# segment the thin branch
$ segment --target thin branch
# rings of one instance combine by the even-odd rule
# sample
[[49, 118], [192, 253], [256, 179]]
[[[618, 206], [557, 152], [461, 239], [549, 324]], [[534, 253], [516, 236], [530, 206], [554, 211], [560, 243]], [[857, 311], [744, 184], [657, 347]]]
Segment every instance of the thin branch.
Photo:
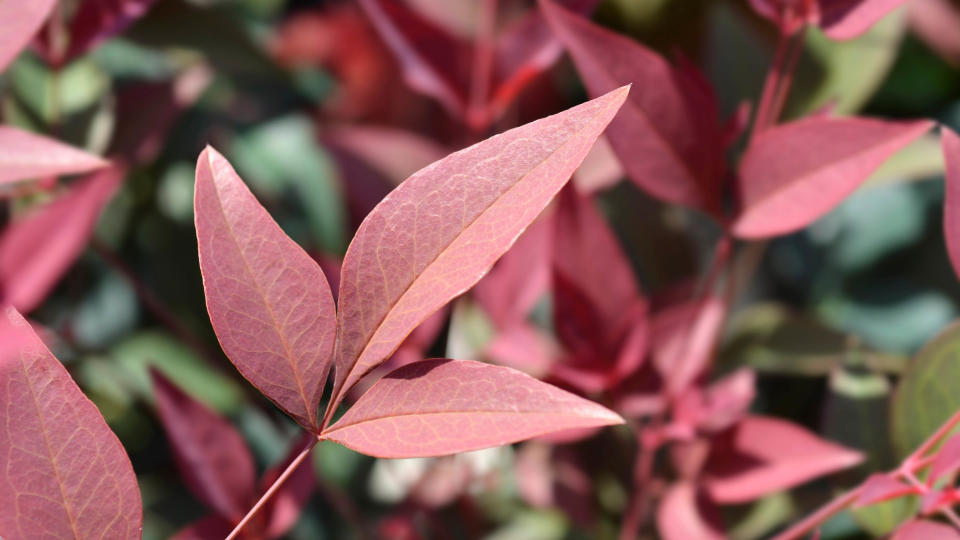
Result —
[[256, 514], [270, 499], [282, 485], [286, 480], [298, 467], [309, 454], [318, 442], [318, 439], [311, 437], [306, 447], [300, 452], [251, 509], [247, 513], [226, 538], [226, 540], [232, 540], [236, 539], [242, 530]]

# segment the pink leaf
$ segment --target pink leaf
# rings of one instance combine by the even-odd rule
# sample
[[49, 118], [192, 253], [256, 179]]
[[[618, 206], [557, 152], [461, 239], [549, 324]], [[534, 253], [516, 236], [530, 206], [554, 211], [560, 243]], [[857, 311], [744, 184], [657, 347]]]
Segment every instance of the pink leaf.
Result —
[[551, 0], [541, 0], [541, 7], [554, 31], [570, 53], [591, 95], [597, 96], [625, 83], [637, 83], [621, 115], [611, 124], [607, 136], [628, 175], [642, 188], [658, 198], [710, 211], [718, 209], [722, 159], [722, 144], [715, 103], [702, 95], [702, 89], [688, 77], [685, 70], [675, 70], [660, 56], [630, 39], [600, 27], [556, 5]]
[[344, 392], [371, 369], [384, 360], [425, 317], [476, 283], [539, 214], [568, 179], [625, 100], [630, 87], [624, 87], [609, 94], [556, 115], [519, 127], [453, 154], [414, 174], [374, 209], [360, 227], [344, 258], [341, 280], [334, 400], [329, 410], [334, 410]]
[[960, 28], [960, 8], [950, 0], [915, 0], [909, 4], [909, 22], [914, 34], [951, 64], [956, 65], [960, 62], [960, 33], [956, 32], [956, 28]]
[[654, 363], [665, 380], [670, 391], [674, 393], [682, 391], [698, 377], [713, 359], [714, 346], [719, 336], [726, 312], [726, 305], [722, 299], [711, 295], [697, 301], [692, 301], [669, 308], [655, 315], [652, 322], [651, 335]]
[[720, 503], [738, 503], [750, 501], [772, 492], [791, 488], [818, 477], [856, 465], [863, 460], [863, 454], [819, 438], [805, 429], [786, 421], [774, 418], [754, 415], [746, 418], [715, 442], [707, 467], [706, 486], [712, 498]]
[[739, 188], [742, 212], [731, 228], [735, 234], [744, 238], [761, 238], [788, 233], [803, 228], [835, 207], [891, 155], [930, 129], [933, 124], [928, 121], [894, 122], [862, 118], [834, 118], [814, 117], [772, 128], [762, 133], [744, 155], [740, 165]]
[[960, 136], [948, 128], [943, 127], [941, 133], [941, 140], [945, 163], [945, 190], [944, 213], [943, 221], [946, 246], [955, 273], [960, 277]]
[[556, 360], [562, 354], [557, 344], [541, 330], [531, 324], [525, 322], [512, 325], [497, 333], [484, 352], [489, 359], [499, 364], [519, 370], [536, 378], [543, 378], [550, 374]]
[[[109, 163], [98, 157], [46, 137], [8, 126], [0, 126], [0, 185], [31, 179], [59, 175], [83, 173], [106, 167]], [[21, 4], [20, 2], [4, 2], [0, 7], [0, 11], [6, 6]], [[33, 2], [23, 2], [24, 6]], [[0, 12], [0, 21], [4, 19]]]
[[507, 444], [561, 430], [609, 425], [623, 423], [619, 416], [605, 408], [511, 369], [470, 361], [432, 359], [405, 366], [381, 379], [335, 424], [323, 432], [321, 437], [337, 442], [364, 454], [388, 458], [436, 456]]
[[0, 2], [0, 71], [4, 70], [29, 42], [37, 32], [56, 4], [56, 0], [9, 1]]
[[0, 303], [10, 303], [23, 312], [29, 312], [38, 306], [86, 246], [102, 209], [110, 199], [125, 175], [125, 170], [119, 167], [112, 167], [69, 185], [68, 193], [14, 221], [0, 233]]
[[927, 520], [914, 519], [905, 523], [898, 528], [893, 535], [891, 540], [956, 540], [960, 539], [960, 535], [955, 528], [949, 525]]
[[930, 470], [930, 480], [934, 482], [946, 475], [950, 475], [956, 472], [960, 467], [960, 435], [954, 435], [938, 450]]
[[142, 521], [140, 493], [131, 464], [120, 442], [107, 425], [95, 405], [86, 398], [65, 370], [13, 307], [0, 308], [0, 418], [0, 463], [5, 464], [0, 469], [0, 530], [6, 538], [101, 538], [140, 539]]
[[626, 174], [606, 136], [601, 136], [574, 175], [573, 183], [580, 192], [588, 195], [607, 190], [612, 187], [623, 178]]
[[222, 347], [241, 373], [268, 397], [306, 428], [317, 429], [317, 410], [329, 368], [336, 333], [335, 308], [328, 284], [318, 265], [295, 243], [285, 235], [240, 179], [227, 161], [215, 150], [208, 147], [199, 157], [196, 171], [195, 216], [201, 269], [209, 315]]
[[155, 391], [157, 411], [171, 445], [181, 476], [192, 493], [229, 522], [237, 523], [254, 502], [255, 490], [255, 468], [253, 459], [242, 437], [229, 422], [183, 392], [156, 370], [151, 370]]
[[888, 474], [877, 473], [870, 476], [864, 483], [860, 494], [856, 502], [856, 506], [864, 506], [904, 496], [917, 492], [916, 488], [905, 484], [893, 478]]
[[725, 537], [719, 524], [719, 517], [717, 509], [698, 492], [695, 486], [689, 483], [678, 483], [669, 487], [662, 500], [657, 512], [657, 524], [659, 533], [664, 540], [688, 540], [692, 539], [709, 540], [721, 540]]
[[864, 33], [878, 21], [907, 0], [818, 0], [820, 12], [819, 17], [819, 23], [829, 38], [837, 40], [852, 39]]

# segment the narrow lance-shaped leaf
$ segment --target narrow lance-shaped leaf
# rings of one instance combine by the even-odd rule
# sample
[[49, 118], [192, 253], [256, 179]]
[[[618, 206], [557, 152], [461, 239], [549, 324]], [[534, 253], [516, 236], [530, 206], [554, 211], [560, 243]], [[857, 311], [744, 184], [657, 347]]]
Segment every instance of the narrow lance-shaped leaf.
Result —
[[591, 95], [597, 96], [625, 83], [637, 83], [621, 113], [610, 125], [607, 136], [629, 177], [642, 188], [658, 198], [710, 211], [718, 209], [723, 145], [721, 139], [715, 101], [711, 96], [703, 96], [702, 82], [693, 80], [680, 70], [676, 70], [659, 55], [628, 38], [605, 29], [546, 0], [541, 0], [540, 5], [554, 31], [567, 48]]
[[237, 523], [254, 501], [255, 489], [255, 469], [253, 459], [241, 435], [224, 419], [182, 391], [157, 371], [152, 370], [157, 410], [175, 456], [182, 477], [193, 494], [229, 522]]
[[[84, 173], [105, 167], [109, 164], [103, 159], [49, 138], [8, 126], [0, 126], [0, 185], [26, 180], [56, 175]], [[17, 4], [19, 2], [5, 1], [1, 5]]]
[[125, 175], [125, 170], [120, 167], [111, 167], [76, 182], [69, 187], [69, 192], [60, 198], [29, 213], [21, 219], [17, 219], [0, 232], [0, 303], [9, 303], [25, 313], [37, 307], [85, 248], [103, 207], [110, 199]]
[[893, 154], [930, 129], [933, 124], [928, 121], [894, 122], [862, 118], [836, 118], [814, 117], [769, 129], [758, 136], [741, 161], [738, 181], [742, 212], [732, 226], [733, 233], [743, 238], [762, 238], [788, 233], [805, 227], [837, 205]]
[[200, 262], [207, 307], [213, 327], [226, 354], [248, 380], [307, 429], [316, 430], [317, 410], [330, 364], [336, 330], [334, 303], [326, 280], [318, 265], [279, 228], [226, 161], [215, 149], [207, 148], [199, 157], [196, 173], [195, 216]]
[[0, 71], [4, 70], [8, 65], [28, 43], [47, 18], [56, 3], [56, 0], [31, 0], [27, 1], [13, 0], [5, 0], [0, 3]]
[[375, 208], [363, 222], [345, 256], [341, 276], [335, 386], [330, 411], [334, 411], [344, 392], [372, 368], [383, 361], [424, 318], [476, 283], [539, 214], [568, 179], [625, 100], [630, 87], [623, 87], [602, 97], [553, 116], [516, 128], [453, 154], [414, 174]]
[[948, 128], [944, 127], [941, 133], [941, 140], [945, 163], [945, 194], [943, 223], [947, 250], [955, 273], [960, 277], [960, 136]]
[[0, 481], [0, 535], [11, 540], [19, 538], [140, 539], [142, 522], [140, 494], [131, 464], [120, 442], [107, 425], [95, 405], [86, 398], [65, 370], [15, 309], [9, 306], [0, 308], [0, 419]]
[[622, 418], [605, 408], [511, 369], [472, 361], [431, 359], [404, 366], [381, 379], [335, 424], [324, 431], [320, 437], [337, 442], [365, 454], [388, 458], [438, 456], [510, 443], [567, 429], [595, 427], [622, 423]]

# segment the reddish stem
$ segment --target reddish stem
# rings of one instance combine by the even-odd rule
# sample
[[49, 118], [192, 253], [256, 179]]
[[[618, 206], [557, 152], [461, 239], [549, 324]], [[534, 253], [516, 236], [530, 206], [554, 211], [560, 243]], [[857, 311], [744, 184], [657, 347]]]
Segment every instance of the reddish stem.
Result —
[[652, 446], [646, 443], [640, 430], [637, 437], [639, 447], [637, 460], [635, 466], [633, 488], [630, 501], [622, 523], [619, 536], [619, 540], [631, 540], [637, 538], [640, 528], [645, 520], [649, 498], [649, 486], [652, 475], [655, 454], [658, 446]]
[[474, 56], [471, 75], [471, 83], [469, 100], [467, 112], [467, 125], [472, 130], [478, 132], [486, 128], [489, 122], [487, 105], [493, 72], [493, 62], [495, 41], [496, 19], [498, 7], [498, 0], [485, 0], [480, 11], [480, 18], [475, 43]]
[[310, 453], [319, 440], [311, 437], [306, 447], [300, 452], [251, 509], [247, 513], [226, 538], [226, 540], [232, 540], [236, 539], [242, 530], [256, 514], [269, 500], [296, 469]]
[[774, 100], [773, 104], [769, 113], [768, 121], [771, 126], [778, 122], [786, 103], [798, 63], [803, 51], [805, 39], [806, 27], [797, 33], [791, 44], [786, 63]]
[[779, 36], [772, 63], [767, 73], [762, 90], [760, 100], [754, 120], [751, 136], [751, 142], [766, 126], [768, 121], [768, 117], [775, 98], [787, 52], [789, 41], [789, 36], [781, 32]]

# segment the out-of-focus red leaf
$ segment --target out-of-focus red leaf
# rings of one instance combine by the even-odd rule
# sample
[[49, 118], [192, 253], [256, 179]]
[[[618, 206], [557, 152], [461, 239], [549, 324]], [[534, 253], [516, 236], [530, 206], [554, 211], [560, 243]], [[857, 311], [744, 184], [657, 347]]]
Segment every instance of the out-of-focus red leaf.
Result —
[[625, 87], [556, 115], [516, 128], [453, 154], [417, 172], [380, 203], [365, 219], [344, 257], [341, 279], [334, 399], [330, 410], [335, 409], [347, 389], [395, 350], [409, 332], [433, 312], [476, 283], [537, 216], [562, 187], [625, 100], [630, 87]]
[[404, 180], [419, 170], [447, 155], [450, 151], [438, 143], [412, 132], [394, 128], [366, 126], [341, 126], [325, 130], [322, 137], [329, 144], [348, 151], [360, 158], [379, 172], [394, 186], [399, 185]]
[[234, 523], [238, 522], [253, 503], [255, 494], [255, 466], [245, 441], [230, 423], [182, 391], [156, 370], [152, 370], [157, 410], [175, 456], [180, 473], [187, 486], [194, 495], [227, 520]]
[[13, 0], [0, 3], [0, 71], [4, 70], [30, 41], [40, 28], [49, 15], [57, 0], [35, 0], [23, 1]]
[[623, 422], [619, 416], [605, 408], [511, 369], [470, 361], [442, 360], [425, 360], [399, 369], [380, 380], [335, 424], [322, 433], [322, 437], [369, 455], [392, 458], [443, 455], [506, 444], [560, 430], [610, 425]]
[[929, 121], [894, 122], [863, 118], [835, 118], [813, 117], [769, 129], [760, 134], [746, 152], [741, 162], [738, 181], [742, 212], [732, 226], [732, 231], [742, 238], [760, 238], [788, 233], [803, 228], [835, 207], [891, 155], [930, 129], [933, 124]]
[[621, 113], [608, 129], [607, 136], [629, 177], [642, 188], [659, 198], [716, 213], [719, 207], [722, 157], [722, 138], [716, 112], [716, 105], [690, 77], [687, 69], [675, 69], [660, 56], [632, 40], [598, 26], [558, 6], [549, 0], [542, 0], [540, 5], [554, 31], [570, 53], [591, 95], [599, 95], [625, 83], [637, 83]]
[[960, 277], [960, 136], [948, 128], [944, 126], [941, 131], [941, 140], [945, 163], [945, 190], [944, 213], [943, 221], [946, 246], [955, 273]]
[[469, 463], [455, 456], [445, 456], [434, 461], [410, 490], [409, 498], [425, 508], [436, 509], [450, 504], [463, 494], [468, 488], [474, 475]]
[[574, 175], [573, 182], [577, 189], [582, 193], [588, 195], [603, 191], [613, 186], [623, 178], [626, 174], [606, 136], [601, 136]]
[[718, 511], [691, 483], [681, 482], [671, 486], [664, 495], [657, 512], [657, 524], [659, 533], [664, 540], [688, 540], [692, 539], [713, 540], [723, 540], [724, 536], [719, 521]]
[[[83, 173], [106, 167], [109, 163], [101, 158], [46, 137], [8, 126], [0, 126], [0, 186], [13, 182], [50, 176]], [[15, 4], [18, 2], [7, 2], [3, 5]]]
[[689, 391], [682, 394], [674, 407], [674, 416], [676, 420], [711, 433], [719, 432], [730, 427], [744, 417], [755, 395], [755, 373], [750, 369], [742, 368], [718, 380], [702, 391]]
[[960, 7], [948, 0], [913, 0], [909, 5], [909, 22], [914, 34], [922, 40], [945, 59], [955, 65], [960, 64], [960, 33], [956, 32], [960, 25]]
[[93, 174], [70, 185], [66, 194], [14, 221], [0, 232], [0, 299], [24, 312], [32, 311], [39, 305], [86, 246], [102, 209], [124, 178], [125, 169], [115, 166]]
[[930, 470], [930, 480], [934, 482], [942, 477], [955, 473], [960, 467], [960, 435], [954, 435], [944, 443], [937, 453]]
[[856, 465], [864, 459], [862, 454], [818, 437], [805, 429], [786, 421], [769, 417], [752, 415], [745, 418], [730, 430], [715, 440], [705, 471], [705, 485], [712, 499], [721, 503], [737, 503], [746, 502], [776, 491], [790, 488], [818, 477]]
[[230, 523], [218, 516], [207, 516], [191, 524], [177, 532], [170, 540], [221, 540], [229, 535], [233, 528]]
[[916, 488], [901, 482], [884, 473], [879, 473], [871, 475], [864, 483], [862, 490], [856, 501], [856, 506], [863, 506], [877, 503], [914, 493], [916, 493]]
[[335, 308], [328, 284], [318, 265], [279, 228], [221, 154], [208, 147], [199, 157], [196, 170], [195, 217], [201, 269], [210, 319], [223, 349], [241, 373], [269, 398], [309, 430], [317, 430], [317, 409], [330, 366], [336, 331]]
[[556, 361], [561, 355], [560, 347], [544, 333], [532, 325], [525, 323], [518, 323], [499, 331], [484, 352], [485, 356], [497, 363], [522, 371], [536, 378], [542, 378], [550, 374]]
[[719, 336], [726, 310], [725, 302], [720, 298], [712, 295], [702, 299], [677, 305], [654, 314], [651, 325], [651, 346], [654, 363], [666, 382], [668, 388], [673, 394], [683, 390], [699, 376], [712, 360], [714, 345]]
[[[304, 507], [316, 489], [316, 481], [312, 467], [308, 460], [299, 465], [269, 500], [264, 510], [267, 517], [265, 532], [267, 538], [280, 538], [292, 527], [296, 524]], [[275, 466], [266, 471], [260, 481], [261, 491], [265, 492], [277, 479], [303, 449], [305, 441], [296, 441], [285, 459]], [[303, 439], [307, 440], [314, 435], [308, 434]]]
[[956, 540], [960, 539], [960, 535], [954, 527], [950, 525], [927, 520], [914, 519], [905, 523], [898, 528], [892, 536], [890, 540]]
[[107, 38], [120, 33], [137, 19], [144, 15], [156, 0], [84, 0], [77, 4], [77, 8], [68, 24], [68, 43], [65, 51], [56, 51], [47, 33], [39, 36], [37, 45], [41, 52], [53, 63], [62, 65], [90, 50]]
[[139, 488], [130, 462], [120, 442], [110, 429], [93, 403], [86, 398], [63, 367], [14, 308], [7, 306], [0, 309], [0, 409], [3, 419], [0, 423], [0, 492], [0, 530], [6, 538], [99, 538], [136, 539], [141, 537], [142, 514]]
[[864, 33], [883, 17], [907, 0], [818, 0], [819, 8], [819, 24], [830, 38], [837, 40], [852, 39]]

